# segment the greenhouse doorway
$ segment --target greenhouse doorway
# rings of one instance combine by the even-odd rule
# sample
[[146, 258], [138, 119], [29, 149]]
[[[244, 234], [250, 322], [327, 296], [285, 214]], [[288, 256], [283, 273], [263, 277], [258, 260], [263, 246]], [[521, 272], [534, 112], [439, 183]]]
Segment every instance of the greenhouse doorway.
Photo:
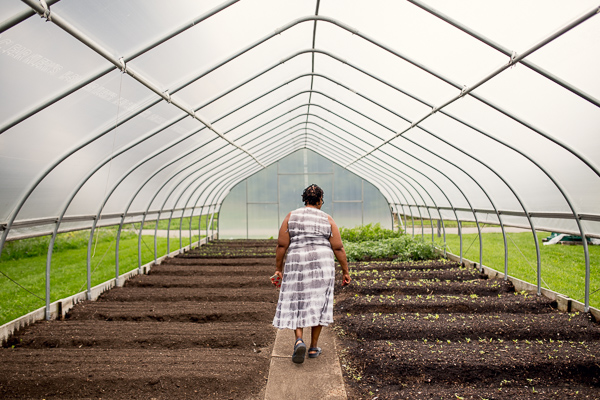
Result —
[[322, 210], [333, 217], [339, 226], [348, 227], [371, 223], [380, 223], [383, 228], [392, 229], [392, 218], [389, 205], [377, 188], [368, 182], [311, 150], [301, 149], [282, 159], [236, 185], [226, 197], [219, 212], [219, 237], [223, 239], [237, 239], [241, 238], [254, 239], [277, 237], [279, 227], [281, 222], [290, 211], [303, 206], [301, 195], [304, 188], [313, 182], [323, 188], [325, 201]]

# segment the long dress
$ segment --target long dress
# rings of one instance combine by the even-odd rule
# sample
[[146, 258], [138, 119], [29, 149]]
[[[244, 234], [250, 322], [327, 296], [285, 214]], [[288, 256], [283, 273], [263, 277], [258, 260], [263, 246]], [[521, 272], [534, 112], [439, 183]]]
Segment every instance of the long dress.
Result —
[[327, 214], [315, 208], [305, 207], [292, 211], [290, 216], [288, 226], [290, 237], [290, 244], [288, 248], [283, 277], [278, 303], [273, 323], [275, 327], [282, 329], [294, 329], [303, 327], [326, 326], [333, 321], [333, 290], [335, 275], [334, 255], [329, 240], [332, 233]]

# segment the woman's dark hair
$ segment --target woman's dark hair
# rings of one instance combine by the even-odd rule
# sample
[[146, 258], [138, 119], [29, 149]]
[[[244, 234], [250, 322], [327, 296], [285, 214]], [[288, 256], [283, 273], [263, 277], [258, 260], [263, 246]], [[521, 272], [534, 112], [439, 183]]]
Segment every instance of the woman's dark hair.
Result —
[[305, 189], [304, 190], [302, 195], [302, 199], [305, 205], [316, 205], [323, 198], [324, 192], [317, 184], [312, 184]]

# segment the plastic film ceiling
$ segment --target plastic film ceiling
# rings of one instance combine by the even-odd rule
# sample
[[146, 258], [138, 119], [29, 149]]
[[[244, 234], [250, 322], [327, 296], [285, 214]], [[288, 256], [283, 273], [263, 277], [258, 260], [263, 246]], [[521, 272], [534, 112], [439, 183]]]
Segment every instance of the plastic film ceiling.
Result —
[[102, 225], [218, 211], [229, 190], [239, 182], [297, 150], [306, 147], [377, 186], [395, 212], [434, 219], [475, 220], [600, 237], [600, 31], [599, 4], [592, 1], [471, 1], [449, 2], [441, 0], [377, 1], [183, 1], [6, 0], [0, 3], [0, 217], [3, 241], [25, 236]]

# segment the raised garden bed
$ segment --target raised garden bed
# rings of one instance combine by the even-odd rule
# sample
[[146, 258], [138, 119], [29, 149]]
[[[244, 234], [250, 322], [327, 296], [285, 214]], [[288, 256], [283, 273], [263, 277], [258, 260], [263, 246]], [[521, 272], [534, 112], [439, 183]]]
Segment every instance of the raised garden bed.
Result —
[[351, 267], [354, 281], [348, 288], [336, 287], [335, 328], [340, 339], [342, 369], [350, 399], [561, 399], [570, 398], [593, 399], [600, 398], [600, 326], [584, 314], [558, 312], [551, 300], [528, 293], [516, 293], [509, 282], [487, 278], [474, 269], [467, 269], [447, 260], [410, 263], [370, 262], [353, 263]]
[[152, 268], [149, 275], [138, 276], [101, 296], [97, 302], [84, 302], [74, 307], [65, 320], [39, 322], [15, 334], [0, 351], [0, 398], [7, 399], [78, 399], [82, 398], [173, 399], [237, 399], [262, 398], [268, 374], [271, 351], [276, 331], [271, 325], [278, 295], [267, 278], [274, 269], [274, 260], [265, 258], [234, 258], [225, 255], [245, 251], [261, 255], [275, 251], [275, 241], [254, 241], [251, 246], [235, 242], [220, 241], [207, 246], [212, 254], [223, 253], [217, 258], [207, 258], [208, 251], [203, 247]]

